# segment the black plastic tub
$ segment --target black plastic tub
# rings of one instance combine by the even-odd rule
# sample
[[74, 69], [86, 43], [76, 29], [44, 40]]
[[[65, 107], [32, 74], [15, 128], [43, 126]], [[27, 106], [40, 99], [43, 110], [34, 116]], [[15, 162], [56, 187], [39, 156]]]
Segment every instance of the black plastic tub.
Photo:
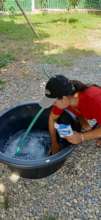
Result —
[[[21, 177], [26, 178], [34, 179], [35, 178], [40, 178], [45, 177], [53, 173], [61, 167], [68, 156], [69, 156], [73, 149], [73, 146], [68, 143], [69, 142], [63, 141], [63, 149], [61, 149], [61, 151], [54, 155], [50, 156], [47, 155], [45, 158], [38, 160], [25, 161], [24, 159], [20, 160], [16, 158], [11, 158], [6, 156], [5, 153], [5, 145], [10, 136], [15, 134], [19, 131], [23, 129], [27, 129], [27, 128], [31, 121], [34, 115], [39, 111], [41, 107], [38, 103], [28, 103], [20, 105], [19, 105], [2, 113], [0, 116], [0, 162], [8, 165], [12, 171], [17, 172]], [[45, 109], [44, 111], [37, 121], [33, 128], [32, 127], [33, 133], [35, 130], [44, 131], [48, 131], [48, 118], [50, 110], [50, 107], [49, 109]], [[73, 129], [79, 131], [80, 129], [80, 125], [78, 120], [75, 116], [68, 112], [64, 112], [59, 120], [59, 122], [64, 121], [69, 124], [71, 124]]]

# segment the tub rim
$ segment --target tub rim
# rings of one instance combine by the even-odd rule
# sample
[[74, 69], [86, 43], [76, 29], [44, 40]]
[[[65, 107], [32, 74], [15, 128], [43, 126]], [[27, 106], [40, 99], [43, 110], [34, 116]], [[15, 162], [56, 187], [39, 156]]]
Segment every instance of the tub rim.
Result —
[[0, 153], [0, 162], [2, 162], [8, 165], [14, 166], [15, 168], [15, 166], [21, 168], [35, 168], [42, 167], [55, 164], [56, 163], [58, 163], [58, 161], [62, 161], [63, 160], [73, 151], [73, 147], [71, 145], [70, 149], [66, 150], [68, 149], [66, 148], [55, 154], [51, 156], [45, 157], [44, 159], [38, 160], [21, 160], [13, 158], [6, 157], [6, 156], [2, 154], [4, 153]]

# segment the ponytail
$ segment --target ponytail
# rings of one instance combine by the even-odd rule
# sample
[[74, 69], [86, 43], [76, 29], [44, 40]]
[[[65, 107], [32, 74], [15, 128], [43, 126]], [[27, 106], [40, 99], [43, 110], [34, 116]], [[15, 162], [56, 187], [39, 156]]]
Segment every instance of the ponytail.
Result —
[[101, 86], [100, 86], [96, 84], [87, 84], [80, 82], [82, 81], [76, 80], [70, 80], [71, 83], [75, 89], [73, 93], [74, 94], [77, 92], [81, 91], [81, 92], [92, 86], [98, 87], [101, 88]]

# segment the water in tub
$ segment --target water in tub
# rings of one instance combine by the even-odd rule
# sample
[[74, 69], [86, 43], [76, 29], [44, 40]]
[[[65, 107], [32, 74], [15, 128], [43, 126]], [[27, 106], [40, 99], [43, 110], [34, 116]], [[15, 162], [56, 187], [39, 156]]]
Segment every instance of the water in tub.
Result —
[[17, 157], [17, 159], [35, 160], [44, 158], [45, 157], [49, 154], [48, 153], [49, 148], [51, 145], [50, 137], [48, 132], [44, 132], [40, 131], [30, 132], [30, 134], [28, 134], [26, 141], [22, 147], [21, 148], [19, 155], [15, 156], [16, 155], [16, 151], [19, 141], [23, 135], [24, 133], [24, 131], [21, 131], [17, 133], [9, 138], [5, 146], [5, 155], [11, 158], [13, 158]]

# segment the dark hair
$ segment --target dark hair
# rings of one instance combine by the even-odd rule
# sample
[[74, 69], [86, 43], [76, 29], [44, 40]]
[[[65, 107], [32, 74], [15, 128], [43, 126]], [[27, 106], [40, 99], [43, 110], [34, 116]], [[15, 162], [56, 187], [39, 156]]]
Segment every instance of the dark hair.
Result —
[[[73, 95], [77, 92], [81, 92], [92, 86], [93, 86], [95, 85], [86, 84], [80, 81], [76, 80], [70, 80], [64, 76], [62, 75], [56, 75], [52, 77], [51, 77], [46, 84], [45, 89], [45, 95], [49, 98], [56, 98], [60, 99], [64, 96], [68, 96]], [[95, 86], [97, 86], [96, 84]]]
[[95, 86], [101, 88], [101, 86], [100, 86], [96, 84], [86, 84], [78, 80], [70, 80], [70, 81], [75, 88], [75, 90], [72, 94], [72, 95], [76, 93], [76, 92], [83, 91], [90, 87]]

